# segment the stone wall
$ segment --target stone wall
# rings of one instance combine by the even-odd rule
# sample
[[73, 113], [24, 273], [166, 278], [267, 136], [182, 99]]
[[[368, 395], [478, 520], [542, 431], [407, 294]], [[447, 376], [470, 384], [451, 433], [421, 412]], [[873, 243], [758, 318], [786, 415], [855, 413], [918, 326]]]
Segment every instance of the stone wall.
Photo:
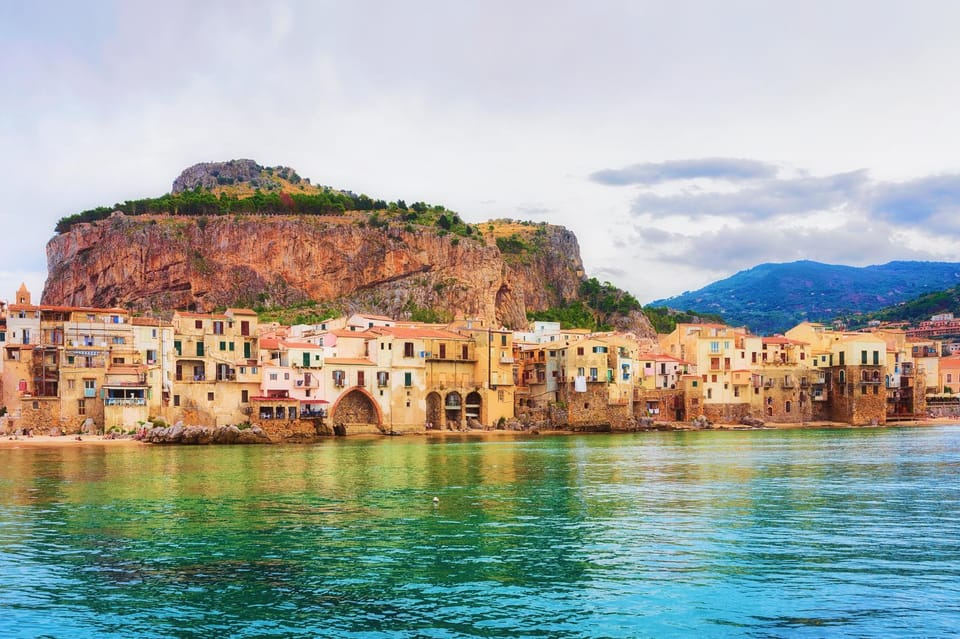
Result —
[[575, 392], [571, 384], [561, 385], [558, 393], [562, 402], [566, 405], [568, 426], [573, 430], [589, 430], [597, 428], [604, 429], [608, 427], [614, 430], [625, 430], [630, 429], [633, 422], [633, 402], [627, 402], [621, 405], [610, 405], [609, 400], [609, 393], [606, 382], [601, 383], [588, 383], [586, 392]]
[[[881, 383], [862, 383], [861, 378], [861, 367], [857, 366], [832, 367], [834, 384], [829, 399], [831, 420], [857, 425], [882, 424], [886, 423], [887, 404], [886, 390]], [[839, 373], [843, 369], [845, 384], [839, 384]], [[866, 367], [871, 371], [877, 367]], [[885, 377], [881, 373], [880, 380]]]
[[374, 401], [364, 394], [358, 391], [351, 391], [344, 395], [335, 405], [331, 411], [330, 421], [334, 424], [340, 423], [347, 424], [364, 424], [379, 425], [380, 419]]
[[307, 419], [282, 420], [278, 419], [265, 419], [257, 421], [257, 424], [273, 442], [298, 442], [314, 440], [321, 436], [333, 436], [333, 429], [327, 424], [321, 425], [313, 420]]

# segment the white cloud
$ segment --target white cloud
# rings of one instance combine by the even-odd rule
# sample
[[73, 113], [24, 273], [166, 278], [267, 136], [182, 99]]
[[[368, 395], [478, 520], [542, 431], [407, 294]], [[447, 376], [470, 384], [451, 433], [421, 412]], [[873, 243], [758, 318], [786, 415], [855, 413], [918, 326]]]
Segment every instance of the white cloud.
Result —
[[[927, 228], [943, 229], [935, 254], [948, 256], [956, 228], [953, 184], [922, 181], [958, 173], [960, 88], [949, 82], [960, 47], [954, 33], [960, 6], [948, 1], [907, 8], [897, 2], [727, 5], [641, 2], [569, 3], [329, 2], [211, 2], [0, 3], [0, 171], [5, 187], [0, 246], [5, 270], [35, 277], [46, 267], [43, 248], [59, 217], [93, 206], [165, 192], [181, 169], [199, 161], [251, 157], [265, 164], [287, 164], [316, 181], [378, 196], [445, 203], [469, 221], [526, 215], [568, 226], [577, 233], [588, 272], [606, 275], [644, 300], [694, 288], [741, 264], [808, 251], [850, 263], [866, 258], [855, 224], [866, 225], [878, 256], [934, 255]], [[588, 178], [608, 167], [625, 167], [607, 177], [634, 185], [612, 189]], [[637, 222], [672, 235], [655, 238], [630, 231]], [[741, 248], [727, 256], [721, 242], [739, 239]], [[711, 262], [690, 252], [710, 249], [721, 257]], [[787, 227], [803, 238], [792, 244]], [[881, 232], [899, 240], [882, 242]]]

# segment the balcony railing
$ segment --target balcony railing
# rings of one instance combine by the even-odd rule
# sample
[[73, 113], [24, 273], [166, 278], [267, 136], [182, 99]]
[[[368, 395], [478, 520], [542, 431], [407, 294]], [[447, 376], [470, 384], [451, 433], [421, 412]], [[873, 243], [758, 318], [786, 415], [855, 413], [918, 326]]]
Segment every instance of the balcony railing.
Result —
[[108, 398], [104, 401], [106, 406], [145, 406], [147, 402], [145, 398]]

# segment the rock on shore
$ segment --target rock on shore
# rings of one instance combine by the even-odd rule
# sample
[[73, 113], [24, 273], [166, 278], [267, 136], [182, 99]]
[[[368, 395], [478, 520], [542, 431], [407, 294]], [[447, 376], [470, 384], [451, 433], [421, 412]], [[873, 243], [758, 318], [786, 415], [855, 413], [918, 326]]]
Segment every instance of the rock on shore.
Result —
[[242, 430], [233, 425], [212, 427], [206, 426], [184, 426], [180, 424], [167, 427], [153, 427], [143, 433], [142, 440], [149, 443], [164, 444], [266, 444], [273, 443], [265, 432], [257, 426]]

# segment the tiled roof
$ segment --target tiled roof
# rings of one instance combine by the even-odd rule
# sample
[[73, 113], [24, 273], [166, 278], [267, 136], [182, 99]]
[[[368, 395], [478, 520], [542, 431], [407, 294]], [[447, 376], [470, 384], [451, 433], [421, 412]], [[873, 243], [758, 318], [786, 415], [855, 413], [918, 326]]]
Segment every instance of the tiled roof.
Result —
[[327, 358], [325, 361], [325, 365], [355, 365], [376, 366], [375, 362], [364, 358]]

